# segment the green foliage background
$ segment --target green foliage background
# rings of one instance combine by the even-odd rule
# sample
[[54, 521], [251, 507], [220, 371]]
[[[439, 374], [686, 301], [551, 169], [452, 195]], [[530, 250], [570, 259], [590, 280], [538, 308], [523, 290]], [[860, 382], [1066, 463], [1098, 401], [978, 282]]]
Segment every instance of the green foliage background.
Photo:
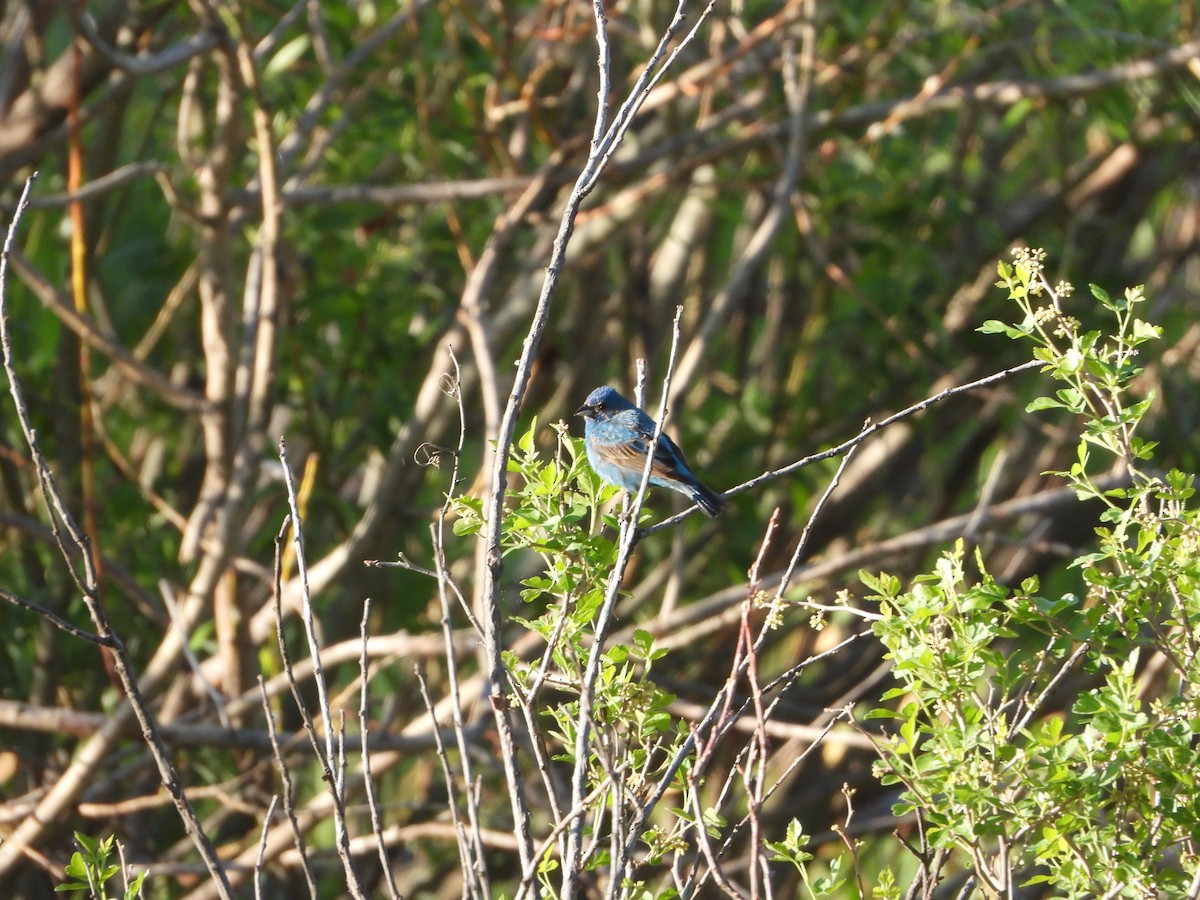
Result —
[[[138, 665], [146, 666], [169, 627], [162, 590], [198, 599], [189, 643], [222, 696], [256, 695], [255, 676], [278, 673], [270, 608], [273, 544], [287, 506], [273, 447], [285, 435], [293, 467], [315, 466], [303, 526], [325, 644], [356, 638], [365, 597], [372, 597], [370, 634], [428, 636], [421, 650], [376, 659], [370, 702], [381, 735], [426, 722], [412, 665], [424, 665], [436, 698], [446, 691], [436, 588], [418, 571], [362, 566], [377, 557], [433, 565], [429, 526], [443, 506], [459, 414], [441, 379], [458, 357], [466, 427], [459, 490], [483, 497], [493, 439], [567, 194], [587, 154], [597, 96], [595, 28], [589, 3], [534, 2], [195, 3], [112, 0], [88, 4], [102, 43], [151, 56], [191, 36], [218, 35], [190, 60], [146, 73], [124, 70], [52, 0], [0, 4], [0, 198], [7, 221], [26, 175], [41, 172], [9, 275], [7, 310], [16, 364], [42, 444], [76, 511], [92, 505], [107, 608]], [[801, 41], [802, 2], [721, 3], [651, 96], [580, 215], [521, 412], [541, 453], [556, 452], [554, 430], [598, 383], [633, 390], [635, 359], [645, 358], [655, 405], [680, 304], [683, 367], [672, 387], [670, 429], [706, 482], [722, 491], [851, 437], [862, 426], [945, 389], [1025, 361], [1027, 349], [976, 331], [986, 319], [1011, 319], [994, 271], [1013, 245], [1047, 248], [1050, 281], [1146, 286], [1147, 318], [1164, 329], [1132, 390], [1156, 398], [1142, 427], [1162, 468], [1198, 471], [1197, 443], [1200, 48], [1192, 6], [1166, 0], [816, 3], [814, 60], [801, 144], [792, 147], [785, 77]], [[938, 404], [880, 434], [860, 451], [814, 525], [804, 559], [830, 564], [811, 580], [802, 568], [790, 599], [858, 594], [857, 569], [884, 569], [906, 579], [928, 570], [951, 541], [922, 528], [978, 509], [982, 524], [967, 537], [996, 580], [1013, 587], [1036, 575], [1046, 595], [1078, 589], [1081, 575], [1064, 564], [1095, 545], [1096, 512], [1075, 503], [993, 521], [989, 508], [1052, 490], [1075, 459], [1078, 423], [1070, 411], [1025, 413], [1025, 403], [1049, 390], [1035, 371]], [[643, 540], [626, 581], [619, 626], [641, 626], [671, 652], [653, 667], [663, 692], [705, 705], [727, 676], [746, 577], [776, 507], [781, 527], [763, 555], [762, 572], [779, 573], [838, 462], [831, 459], [734, 495], [722, 520], [686, 522]], [[15, 606], [0, 605], [0, 784], [11, 823], [40, 795], [119, 700], [97, 652]], [[72, 857], [71, 833], [117, 834], [163, 896], [205, 896], [184, 867], [190, 848], [169, 804], [131, 811], [119, 804], [159, 791], [133, 732], [33, 848], [60, 867]], [[799, 819], [819, 862], [842, 848], [830, 829], [846, 820], [849, 783], [865, 866], [912, 872], [907, 853], [889, 840], [896, 791], [872, 774], [872, 751], [836, 740], [806, 760], [762, 814], [775, 840]], [[860, 632], [863, 639], [806, 672], [779, 713], [787, 722], [814, 723], [829, 705], [848, 703], [864, 716], [888, 687], [882, 648], [859, 618], [836, 612], [818, 631], [804, 610], [790, 610], [758, 660], [772, 674]], [[0, 418], [0, 585], [80, 623], [87, 617], [50, 537], [14, 419]], [[275, 781], [269, 752], [200, 741], [174, 750], [188, 785], [223, 785], [224, 795], [195, 800], [224, 854], [252, 853]], [[267, 350], [263, 416], [255, 417], [234, 370], [253, 333], [251, 257], [264, 217], [256, 110], [267, 116], [281, 194], [277, 342]], [[80, 338], [71, 328], [67, 110], [75, 93], [85, 184], [118, 177], [83, 200], [88, 306], [82, 329], [138, 356], [133, 368], [94, 346], [80, 379]], [[378, 769], [385, 824], [445, 823], [440, 770], [428, 745]], [[674, 4], [641, 0], [607, 4], [615, 95], [622, 98], [669, 20]], [[459, 877], [453, 835], [435, 830], [394, 844], [406, 896], [433, 896]], [[539, 570], [537, 553], [521, 547], [505, 558], [506, 643], [544, 611], [521, 585]], [[184, 668], [155, 695], [163, 723], [216, 722], [209, 695]], [[447, 537], [447, 566], [470, 598], [480, 587], [476, 542], [463, 534]], [[230, 392], [202, 416], [130, 374], [155, 372], [201, 405], [223, 374]], [[25, 896], [42, 896], [55, 877], [19, 854], [0, 863]], [[468, 697], [486, 784], [500, 781], [483, 701]], [[357, 658], [330, 668], [331, 692], [356, 705]], [[498, 886], [520, 880], [511, 846], [496, 842], [488, 859]], [[318, 770], [297, 750], [301, 800], [321, 794]], [[512, 832], [500, 792], [486, 797], [487, 828]], [[279, 861], [269, 877], [278, 897], [299, 885], [296, 868]], [[1070, 308], [1086, 329], [1102, 327], [1103, 309], [1080, 297]], [[330, 856], [318, 869], [323, 896], [339, 896], [337, 863]], [[476, 670], [471, 631], [456, 620], [464, 674]], [[262, 734], [265, 714], [253, 703], [230, 726]], [[253, 53], [258, 89], [237, 73], [237, 47]], [[651, 522], [672, 512], [674, 496], [650, 493]], [[780, 219], [759, 251], [753, 238], [778, 202]], [[798, 181], [785, 180], [788, 150], [802, 154]], [[204, 318], [218, 324], [229, 358], [216, 352]], [[775, 866], [782, 897], [801, 875]], [[90, 401], [96, 435], [80, 424], [81, 397]], [[205, 419], [224, 440], [220, 453], [205, 441]], [[37, 726], [31, 713], [48, 709], [65, 717]], [[280, 727], [300, 725], [281, 701]], [[872, 546], [910, 535], [902, 550]], [[297, 600], [293, 566], [284, 602]]]

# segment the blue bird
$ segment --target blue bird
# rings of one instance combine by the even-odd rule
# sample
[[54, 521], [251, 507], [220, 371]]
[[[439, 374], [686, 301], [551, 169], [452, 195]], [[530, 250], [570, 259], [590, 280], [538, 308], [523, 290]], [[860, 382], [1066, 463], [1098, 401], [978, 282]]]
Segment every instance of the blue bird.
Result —
[[[594, 390], [575, 414], [584, 416], [586, 450], [591, 467], [603, 481], [635, 493], [640, 484], [650, 440], [654, 437], [656, 423], [649, 415], [610, 386], [602, 386]], [[665, 434], [661, 434], [654, 451], [649, 483], [681, 493], [697, 504], [706, 515], [714, 517], [720, 513], [724, 504], [723, 498], [700, 483], [691, 470], [680, 448]]]

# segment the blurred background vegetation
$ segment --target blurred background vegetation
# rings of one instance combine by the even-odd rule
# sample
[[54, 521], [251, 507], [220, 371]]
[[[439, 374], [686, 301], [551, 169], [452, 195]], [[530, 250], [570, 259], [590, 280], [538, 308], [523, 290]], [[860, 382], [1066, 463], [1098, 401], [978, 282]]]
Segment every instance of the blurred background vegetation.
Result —
[[[148, 689], [164, 725], [219, 724], [213, 697], [250, 699], [225, 711], [224, 730], [174, 737], [175, 759], [223, 856], [254, 853], [275, 777], [254, 678], [279, 673], [270, 600], [274, 539], [287, 508], [276, 445], [282, 435], [303, 489], [310, 580], [326, 646], [357, 638], [364, 597], [372, 597], [372, 722], [396, 750], [375, 765], [385, 826], [397, 828], [389, 856], [407, 896], [456, 896], [458, 862], [413, 666], [425, 665], [436, 698], [446, 693], [436, 591], [425, 574], [362, 565], [373, 558], [433, 564], [429, 528], [449, 488], [447, 467], [426, 464], [457, 441], [458, 410], [443, 390], [451, 346], [462, 368], [466, 489], [484, 491], [490, 450], [566, 197], [589, 148], [597, 93], [595, 26], [588, 2], [193, 1], [0, 1], [0, 208], [8, 221], [26, 175], [41, 171], [11, 265], [7, 311], [16, 365], [43, 448], [103, 562], [105, 604], [138, 665], [149, 669], [178, 606], [204, 678], [181, 661]], [[1120, 289], [1144, 282], [1165, 337], [1141, 380], [1159, 396], [1149, 428], [1163, 465], [1197, 471], [1200, 361], [1200, 43], [1194, 6], [1174, 0], [816, 3], [813, 66], [797, 75], [802, 2], [722, 2], [656, 88], [580, 213], [522, 410], [551, 449], [553, 430], [602, 382], [632, 391], [635, 359], [646, 358], [655, 405], [677, 304], [685, 308], [669, 428], [708, 484], [721, 491], [849, 438], [862, 426], [952, 386], [1022, 363], [1021, 347], [975, 331], [986, 319], [1009, 316], [994, 268], [1013, 246], [1046, 247], [1053, 277]], [[989, 507], [1061, 487], [1044, 471], [1069, 466], [1076, 442], [1069, 419], [1021, 412], [1038, 376], [1028, 373], [945, 402], [876, 436], [851, 463], [805, 550], [823, 569], [795, 589], [830, 602], [861, 567], [919, 573], [949, 541], [928, 525], [980, 510], [977, 542], [998, 579], [1073, 583], [1061, 564], [1088, 545], [1094, 523], [1073, 503], [1000, 519]], [[119, 701], [97, 650], [6, 604], [0, 607], [0, 834], [23, 836], [0, 847], [0, 879], [26, 897], [47, 896], [71, 852], [71, 830], [116, 835], [163, 895], [209, 896], [134, 728], [106, 739], [88, 776], [50, 819], [30, 817]], [[706, 704], [732, 650], [745, 578], [775, 507], [782, 523], [762, 571], [782, 569], [837, 459], [734, 495], [727, 515], [658, 532], [639, 547], [620, 623], [649, 626], [673, 652], [656, 673], [679, 698]], [[0, 435], [0, 585], [80, 622], [85, 612], [54, 548], [18, 428], [6, 410]], [[794, 816], [819, 837], [846, 817], [842, 783], [854, 785], [862, 839], [891, 833], [890, 796], [870, 775], [871, 751], [835, 740], [809, 759], [767, 809], [779, 828]], [[810, 724], [832, 703], [872, 703], [886, 669], [878, 645], [866, 639], [808, 671], [781, 715]], [[607, 2], [615, 94], [624, 96], [675, 10], [662, 0]], [[759, 667], [776, 672], [866, 626], [838, 615], [820, 632], [798, 611], [770, 641]], [[494, 836], [493, 876], [518, 878], [501, 794], [484, 804]], [[357, 720], [357, 655], [330, 664], [331, 690]], [[478, 589], [474, 540], [448, 543], [449, 566], [469, 592]], [[486, 728], [491, 711], [469, 696], [485, 783], [499, 777]], [[293, 756], [300, 803], [323, 790], [302, 744]], [[294, 860], [275, 855], [269, 882], [283, 897], [299, 883]], [[529, 569], [520, 554], [509, 557], [510, 615], [524, 615], [515, 584]], [[322, 896], [339, 896], [336, 866], [321, 861]], [[283, 560], [287, 609], [298, 597], [293, 560]], [[675, 497], [655, 492], [648, 503], [658, 518], [672, 512]], [[475, 637], [461, 622], [463, 666], [470, 671]], [[1087, 324], [1094, 313], [1084, 290], [1070, 311]], [[289, 703], [278, 703], [279, 727], [299, 727]]]

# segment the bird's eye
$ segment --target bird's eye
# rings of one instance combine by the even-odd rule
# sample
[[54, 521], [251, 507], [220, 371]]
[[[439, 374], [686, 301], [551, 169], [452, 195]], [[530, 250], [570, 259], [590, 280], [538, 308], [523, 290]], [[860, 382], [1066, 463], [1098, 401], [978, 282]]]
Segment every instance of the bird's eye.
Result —
[[596, 406], [593, 408], [598, 412], [602, 412], [606, 405], [601, 402], [594, 405]]

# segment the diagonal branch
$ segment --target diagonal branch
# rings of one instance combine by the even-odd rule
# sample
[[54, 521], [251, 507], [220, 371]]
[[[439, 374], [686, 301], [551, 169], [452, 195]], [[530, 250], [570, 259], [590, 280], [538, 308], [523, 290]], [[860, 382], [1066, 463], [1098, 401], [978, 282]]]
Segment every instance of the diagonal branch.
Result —
[[[21, 428], [42, 489], [44, 499], [56, 531], [60, 524], [70, 545], [70, 549], [60, 540], [64, 559], [71, 570], [99, 636], [108, 643], [116, 674], [158, 769], [161, 781], [171, 796], [187, 831], [222, 896], [232, 898], [232, 890], [213, 845], [205, 834], [172, 763], [158, 725], [136, 680], [123, 642], [111, 627], [100, 599], [97, 567], [90, 541], [74, 520], [61, 497], [30, 421], [14, 366], [4, 304], [7, 268], [17, 228], [36, 177], [36, 172], [26, 180], [17, 211], [10, 224], [0, 258], [0, 347], [10, 392]], [[28, 842], [22, 832], [25, 823], [0, 850], [0, 872], [13, 861], [11, 847], [21, 848]], [[81, 557], [79, 568], [72, 562], [72, 550]]]
[[[496, 437], [485, 531], [485, 562], [480, 617], [484, 626], [484, 649], [492, 699], [523, 871], [534, 863], [534, 852], [524, 788], [524, 776], [517, 763], [509, 710], [503, 693], [506, 676], [501, 647], [500, 581], [503, 570], [502, 529], [507, 468], [512, 440], [540, 341], [548, 322], [551, 303], [566, 260], [566, 252], [583, 199], [593, 187], [636, 112], [645, 100], [647, 86], [666, 69], [653, 73], [670, 41], [674, 38], [683, 20], [679, 11], [644, 70], [611, 126], [600, 136], [606, 116], [607, 97], [600, 96], [593, 142], [586, 162], [569, 195], [561, 219], [534, 314], [517, 363], [515, 378]], [[606, 17], [602, 0], [593, 0], [601, 89], [608, 83], [609, 64]], [[672, 61], [696, 34], [712, 7], [711, 2], [671, 55]]]

